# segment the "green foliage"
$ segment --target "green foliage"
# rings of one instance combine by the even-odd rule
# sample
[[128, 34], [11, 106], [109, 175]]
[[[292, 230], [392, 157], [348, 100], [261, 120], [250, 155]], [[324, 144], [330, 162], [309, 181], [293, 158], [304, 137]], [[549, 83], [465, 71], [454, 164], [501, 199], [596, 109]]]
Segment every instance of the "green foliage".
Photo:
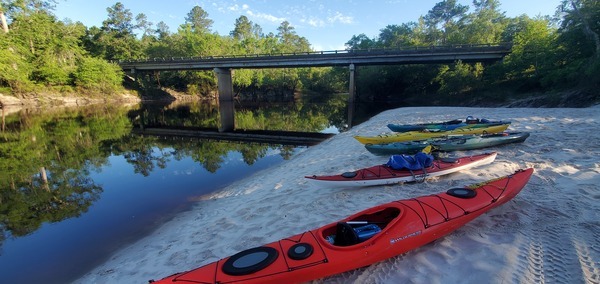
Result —
[[497, 68], [501, 71], [503, 78], [497, 78], [500, 80], [505, 80], [513, 82], [520, 86], [530, 86], [528, 88], [538, 85], [541, 77], [552, 69], [552, 44], [556, 35], [554, 30], [550, 28], [548, 20], [544, 19], [532, 19], [526, 16], [517, 17], [510, 25], [512, 34], [510, 36], [513, 43], [512, 51]]
[[[79, 23], [59, 22], [51, 12], [53, 1], [32, 1], [5, 1], [7, 15], [11, 21], [11, 33], [1, 35], [0, 48], [0, 70], [5, 71], [0, 74], [0, 87], [8, 86], [16, 92], [29, 90], [32, 83], [47, 86], [68, 86], [65, 90], [75, 87], [95, 92], [112, 93], [117, 90], [123, 74], [104, 60], [127, 60], [152, 57], [184, 57], [241, 54], [272, 54], [310, 51], [310, 45], [307, 39], [296, 34], [294, 27], [286, 21], [281, 23], [276, 33], [263, 34], [261, 27], [242, 16], [236, 20], [235, 27], [228, 37], [209, 32], [213, 22], [203, 8], [195, 5], [186, 17], [186, 23], [180, 26], [176, 33], [171, 33], [164, 22], [159, 23], [155, 31], [143, 13], [136, 16], [120, 2], [107, 8], [108, 17], [101, 26], [87, 28]], [[264, 90], [281, 89], [288, 92], [302, 87], [301, 71], [293, 69], [274, 70], [240, 70], [234, 78], [235, 88], [241, 90]], [[149, 83], [207, 96], [216, 90], [216, 80], [212, 72], [186, 72], [160, 72], [152, 76], [154, 82], [145, 81]], [[140, 31], [141, 37], [136, 36], [135, 31]]]
[[77, 64], [77, 69], [74, 73], [75, 82], [76, 86], [86, 89], [111, 94], [120, 88], [123, 76], [123, 72], [119, 66], [115, 64], [107, 62], [101, 59], [91, 58], [84, 58]]
[[194, 6], [185, 19], [187, 25], [189, 25], [191, 29], [195, 32], [200, 33], [206, 33], [210, 32], [210, 29], [214, 21], [208, 18], [208, 13], [203, 9], [199, 6]]
[[22, 92], [29, 91], [34, 83], [43, 86], [67, 86], [56, 90], [69, 90], [71, 85], [102, 92], [111, 93], [118, 89], [122, 81], [122, 71], [116, 66], [111, 65], [108, 69], [108, 62], [96, 62], [101, 59], [90, 59], [87, 55], [81, 40], [86, 33], [86, 28], [80, 23], [62, 22], [56, 20], [55, 16], [50, 13], [49, 8], [54, 1], [16, 1], [10, 3], [10, 33], [0, 35], [0, 70], [5, 71], [0, 73], [0, 86], [7, 85], [15, 92]]
[[102, 29], [106, 31], [116, 32], [119, 35], [123, 36], [132, 34], [134, 26], [132, 25], [133, 16], [129, 9], [126, 9], [121, 2], [117, 2], [114, 6], [106, 8], [109, 18], [102, 23]]
[[[450, 36], [450, 42], [457, 44], [493, 44], [503, 42], [502, 35], [509, 21], [499, 9], [500, 4], [498, 0], [475, 0], [473, 3], [475, 7], [475, 12], [468, 14], [461, 18], [457, 24], [458, 30]], [[511, 41], [503, 41], [507, 42]]]
[[428, 36], [430, 44], [439, 45], [448, 44], [451, 34], [457, 32], [457, 27], [456, 20], [459, 19], [465, 15], [469, 8], [468, 6], [457, 4], [455, 0], [443, 0], [443, 1], [436, 3], [432, 9], [423, 17], [428, 28]]
[[299, 69], [299, 78], [302, 84], [303, 88], [323, 93], [344, 92], [348, 89], [348, 70], [345, 68], [338, 68], [335, 71], [333, 67], [323, 67], [321, 68], [305, 68]]
[[26, 52], [19, 45], [12, 43], [12, 37], [13, 33], [7, 34], [0, 34], [0, 86], [9, 86], [12, 90], [17, 91], [23, 90], [25, 86], [31, 84], [29, 77], [31, 73], [32, 67], [30, 62], [24, 59], [24, 55]]
[[[381, 29], [378, 37], [370, 38], [363, 34], [355, 35], [345, 44], [348, 49], [399, 48], [451, 44], [494, 44], [511, 41], [514, 49], [504, 60], [492, 65], [475, 65], [459, 63], [447, 66], [429, 66], [359, 67], [357, 83], [360, 97], [379, 99], [402, 96], [401, 100], [409, 101], [426, 94], [437, 93], [449, 95], [490, 90], [501, 86], [524, 92], [556, 89], [599, 84], [598, 67], [600, 63], [600, 3], [594, 0], [563, 0], [558, 8], [557, 21], [546, 17], [530, 18], [524, 15], [509, 19], [501, 9], [500, 0], [474, 0], [470, 6], [460, 4], [455, 0], [441, 0], [415, 22], [389, 24]], [[159, 22], [155, 29], [144, 14], [135, 15], [120, 2], [107, 8], [108, 16], [101, 27], [85, 27], [81, 24], [57, 21], [51, 10], [55, 1], [30, 0], [26, 1], [3, 0], [2, 5], [10, 23], [10, 33], [0, 35], [0, 88], [9, 88], [15, 92], [24, 92], [40, 86], [57, 90], [80, 88], [109, 93], [117, 91], [122, 75], [114, 66], [93, 59], [125, 60], [162, 57], [166, 58], [256, 54], [280, 54], [310, 51], [310, 43], [287, 21], [283, 21], [274, 32], [264, 33], [261, 27], [243, 15], [236, 19], [233, 30], [224, 36], [211, 32], [212, 20], [202, 7], [194, 6], [185, 18], [185, 22], [173, 34], [164, 22]], [[291, 94], [300, 89], [323, 91], [347, 91], [347, 68], [299, 68], [294, 69], [236, 70], [233, 79], [236, 92], [253, 94]], [[213, 94], [216, 89], [216, 78], [212, 72], [176, 71], [142, 75], [141, 85], [165, 87], [205, 96]], [[108, 76], [98, 76], [102, 72], [107, 72]]]
[[[352, 50], [356, 49], [365, 50], [375, 47], [376, 47], [376, 42], [374, 41], [364, 34], [360, 34], [357, 36], [352, 36], [352, 37], [349, 41], [345, 43], [345, 45], [348, 49]], [[393, 39], [388, 39], [388, 42], [392, 40]], [[394, 43], [389, 43], [392, 44]]]
[[441, 66], [438, 74], [434, 81], [439, 84], [439, 93], [446, 95], [456, 95], [470, 91], [470, 88], [477, 88], [479, 85], [483, 71], [483, 66], [480, 64], [469, 65], [471, 64], [465, 64], [458, 60], [452, 67], [445, 65]]
[[559, 29], [554, 26], [554, 22], [548, 17], [531, 18], [525, 15], [509, 19], [500, 9], [500, 0], [473, 0], [473, 13], [455, 1], [444, 1], [438, 3], [417, 23], [411, 22], [399, 25], [389, 25], [382, 29], [378, 37], [371, 39], [362, 34], [354, 37], [345, 45], [351, 49], [396, 48], [442, 44], [496, 44], [504, 42], [512, 42], [512, 52], [501, 61], [491, 65], [457, 63], [449, 65], [423, 67], [419, 66], [387, 67], [378, 68], [361, 66], [358, 72], [358, 93], [361, 99], [386, 99], [395, 98], [410, 103], [420, 104], [437, 101], [445, 103], [460, 98], [469, 98], [468, 94], [498, 93], [496, 89], [501, 88], [513, 93], [541, 92], [581, 86], [593, 87], [600, 86], [600, 80], [598, 74], [600, 42], [600, 5], [598, 1], [588, 0], [564, 0], [559, 8], [563, 20]]

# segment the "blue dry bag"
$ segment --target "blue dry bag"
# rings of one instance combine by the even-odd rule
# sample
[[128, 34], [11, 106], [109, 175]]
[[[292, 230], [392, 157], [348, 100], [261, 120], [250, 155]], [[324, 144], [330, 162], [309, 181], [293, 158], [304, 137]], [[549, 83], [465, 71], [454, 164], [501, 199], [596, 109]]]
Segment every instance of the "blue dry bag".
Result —
[[422, 152], [419, 152], [413, 156], [407, 155], [392, 155], [386, 165], [390, 167], [395, 170], [400, 170], [404, 169], [413, 170], [417, 170], [430, 167], [433, 163], [433, 156]]

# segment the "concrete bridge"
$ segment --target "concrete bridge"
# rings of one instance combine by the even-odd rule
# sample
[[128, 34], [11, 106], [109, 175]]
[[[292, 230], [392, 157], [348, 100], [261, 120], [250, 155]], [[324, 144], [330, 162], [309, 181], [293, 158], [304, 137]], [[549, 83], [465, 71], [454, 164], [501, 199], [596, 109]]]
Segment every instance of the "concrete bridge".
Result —
[[[232, 69], [288, 68], [339, 66], [349, 66], [349, 105], [353, 105], [355, 96], [355, 71], [357, 66], [378, 65], [434, 64], [443, 64], [455, 62], [459, 60], [463, 62], [492, 62], [500, 60], [511, 52], [511, 44], [503, 44], [493, 45], [489, 44], [479, 45], [472, 45], [463, 45], [416, 47], [397, 49], [339, 50], [281, 54], [234, 55], [227, 56], [179, 57], [162, 58], [134, 61], [120, 61], [119, 65], [127, 72], [134, 74], [145, 71], [203, 70], [214, 70], [217, 78], [219, 101], [222, 105], [233, 105]], [[233, 118], [233, 111], [228, 111], [227, 117], [221, 116], [222, 131], [232, 131], [234, 123]]]
[[146, 60], [132, 61], [120, 61], [119, 65], [126, 71], [156, 71], [179, 70], [213, 70], [214, 68], [231, 69], [287, 68], [310, 67], [362, 65], [392, 65], [415, 64], [431, 64], [452, 63], [458, 60], [465, 62], [489, 62], [501, 59], [510, 52], [511, 44], [491, 45], [464, 45], [417, 47], [398, 49], [339, 50], [280, 54], [266, 54], [219, 56], [154, 58]]

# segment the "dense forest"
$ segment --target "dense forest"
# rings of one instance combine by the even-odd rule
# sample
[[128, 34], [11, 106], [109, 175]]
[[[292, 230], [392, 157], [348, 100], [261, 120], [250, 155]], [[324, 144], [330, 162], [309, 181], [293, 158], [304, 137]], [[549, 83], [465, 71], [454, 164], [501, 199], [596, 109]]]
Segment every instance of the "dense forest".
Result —
[[[539, 94], [547, 100], [575, 90], [580, 96], [574, 98], [594, 101], [599, 97], [591, 91], [600, 86], [600, 0], [563, 0], [553, 16], [530, 16], [506, 17], [499, 0], [473, 0], [472, 5], [461, 5], [455, 0], [442, 0], [415, 22], [392, 24], [382, 28], [378, 36], [371, 38], [363, 34], [355, 35], [346, 43], [346, 49], [403, 48], [460, 44], [487, 44], [512, 43], [512, 52], [503, 60], [493, 64], [455, 62], [449, 65], [418, 65], [361, 67], [358, 73], [357, 92], [361, 99], [402, 101], [407, 104], [450, 104], [458, 102], [501, 102], [509, 98], [525, 98]], [[115, 61], [163, 57], [179, 57], [306, 52], [312, 50], [309, 41], [297, 33], [289, 22], [283, 21], [276, 31], [265, 33], [259, 25], [242, 16], [236, 19], [234, 29], [226, 36], [210, 30], [213, 22], [203, 8], [197, 5], [186, 15], [185, 22], [174, 32], [163, 22], [151, 23], [143, 13], [135, 15], [120, 2], [107, 8], [107, 17], [100, 27], [86, 27], [81, 22], [59, 21], [52, 12], [57, 0], [0, 0], [0, 15], [2, 26], [0, 33], [0, 93], [17, 95], [26, 93], [37, 95], [54, 92], [109, 96], [123, 91], [124, 85], [148, 91], [153, 88], [170, 89], [201, 97], [213, 95], [216, 90], [216, 78], [211, 71], [178, 71], [147, 74], [134, 85], [125, 84], [124, 74]], [[338, 67], [322, 68], [235, 70], [234, 87], [238, 94], [288, 94], [296, 91], [347, 92], [347, 69]]]

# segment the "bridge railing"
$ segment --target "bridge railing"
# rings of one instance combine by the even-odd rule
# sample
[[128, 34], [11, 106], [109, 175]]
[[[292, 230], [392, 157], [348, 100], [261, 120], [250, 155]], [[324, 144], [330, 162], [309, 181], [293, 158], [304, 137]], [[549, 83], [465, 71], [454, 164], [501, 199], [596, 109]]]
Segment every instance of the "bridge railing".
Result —
[[443, 50], [453, 51], [462, 50], [466, 52], [477, 50], [484, 48], [489, 51], [510, 50], [512, 43], [501, 43], [499, 44], [462, 44], [438, 46], [423, 46], [411, 47], [389, 48], [352, 49], [340, 50], [318, 51], [283, 53], [253, 54], [226, 55], [206, 56], [184, 57], [164, 57], [150, 58], [139, 60], [118, 60], [118, 64], [153, 62], [171, 62], [175, 61], [180, 62], [203, 60], [236, 59], [241, 59], [289, 57], [302, 57], [320, 55], [333, 55], [366, 54], [378, 54], [412, 52], [445, 51]]

